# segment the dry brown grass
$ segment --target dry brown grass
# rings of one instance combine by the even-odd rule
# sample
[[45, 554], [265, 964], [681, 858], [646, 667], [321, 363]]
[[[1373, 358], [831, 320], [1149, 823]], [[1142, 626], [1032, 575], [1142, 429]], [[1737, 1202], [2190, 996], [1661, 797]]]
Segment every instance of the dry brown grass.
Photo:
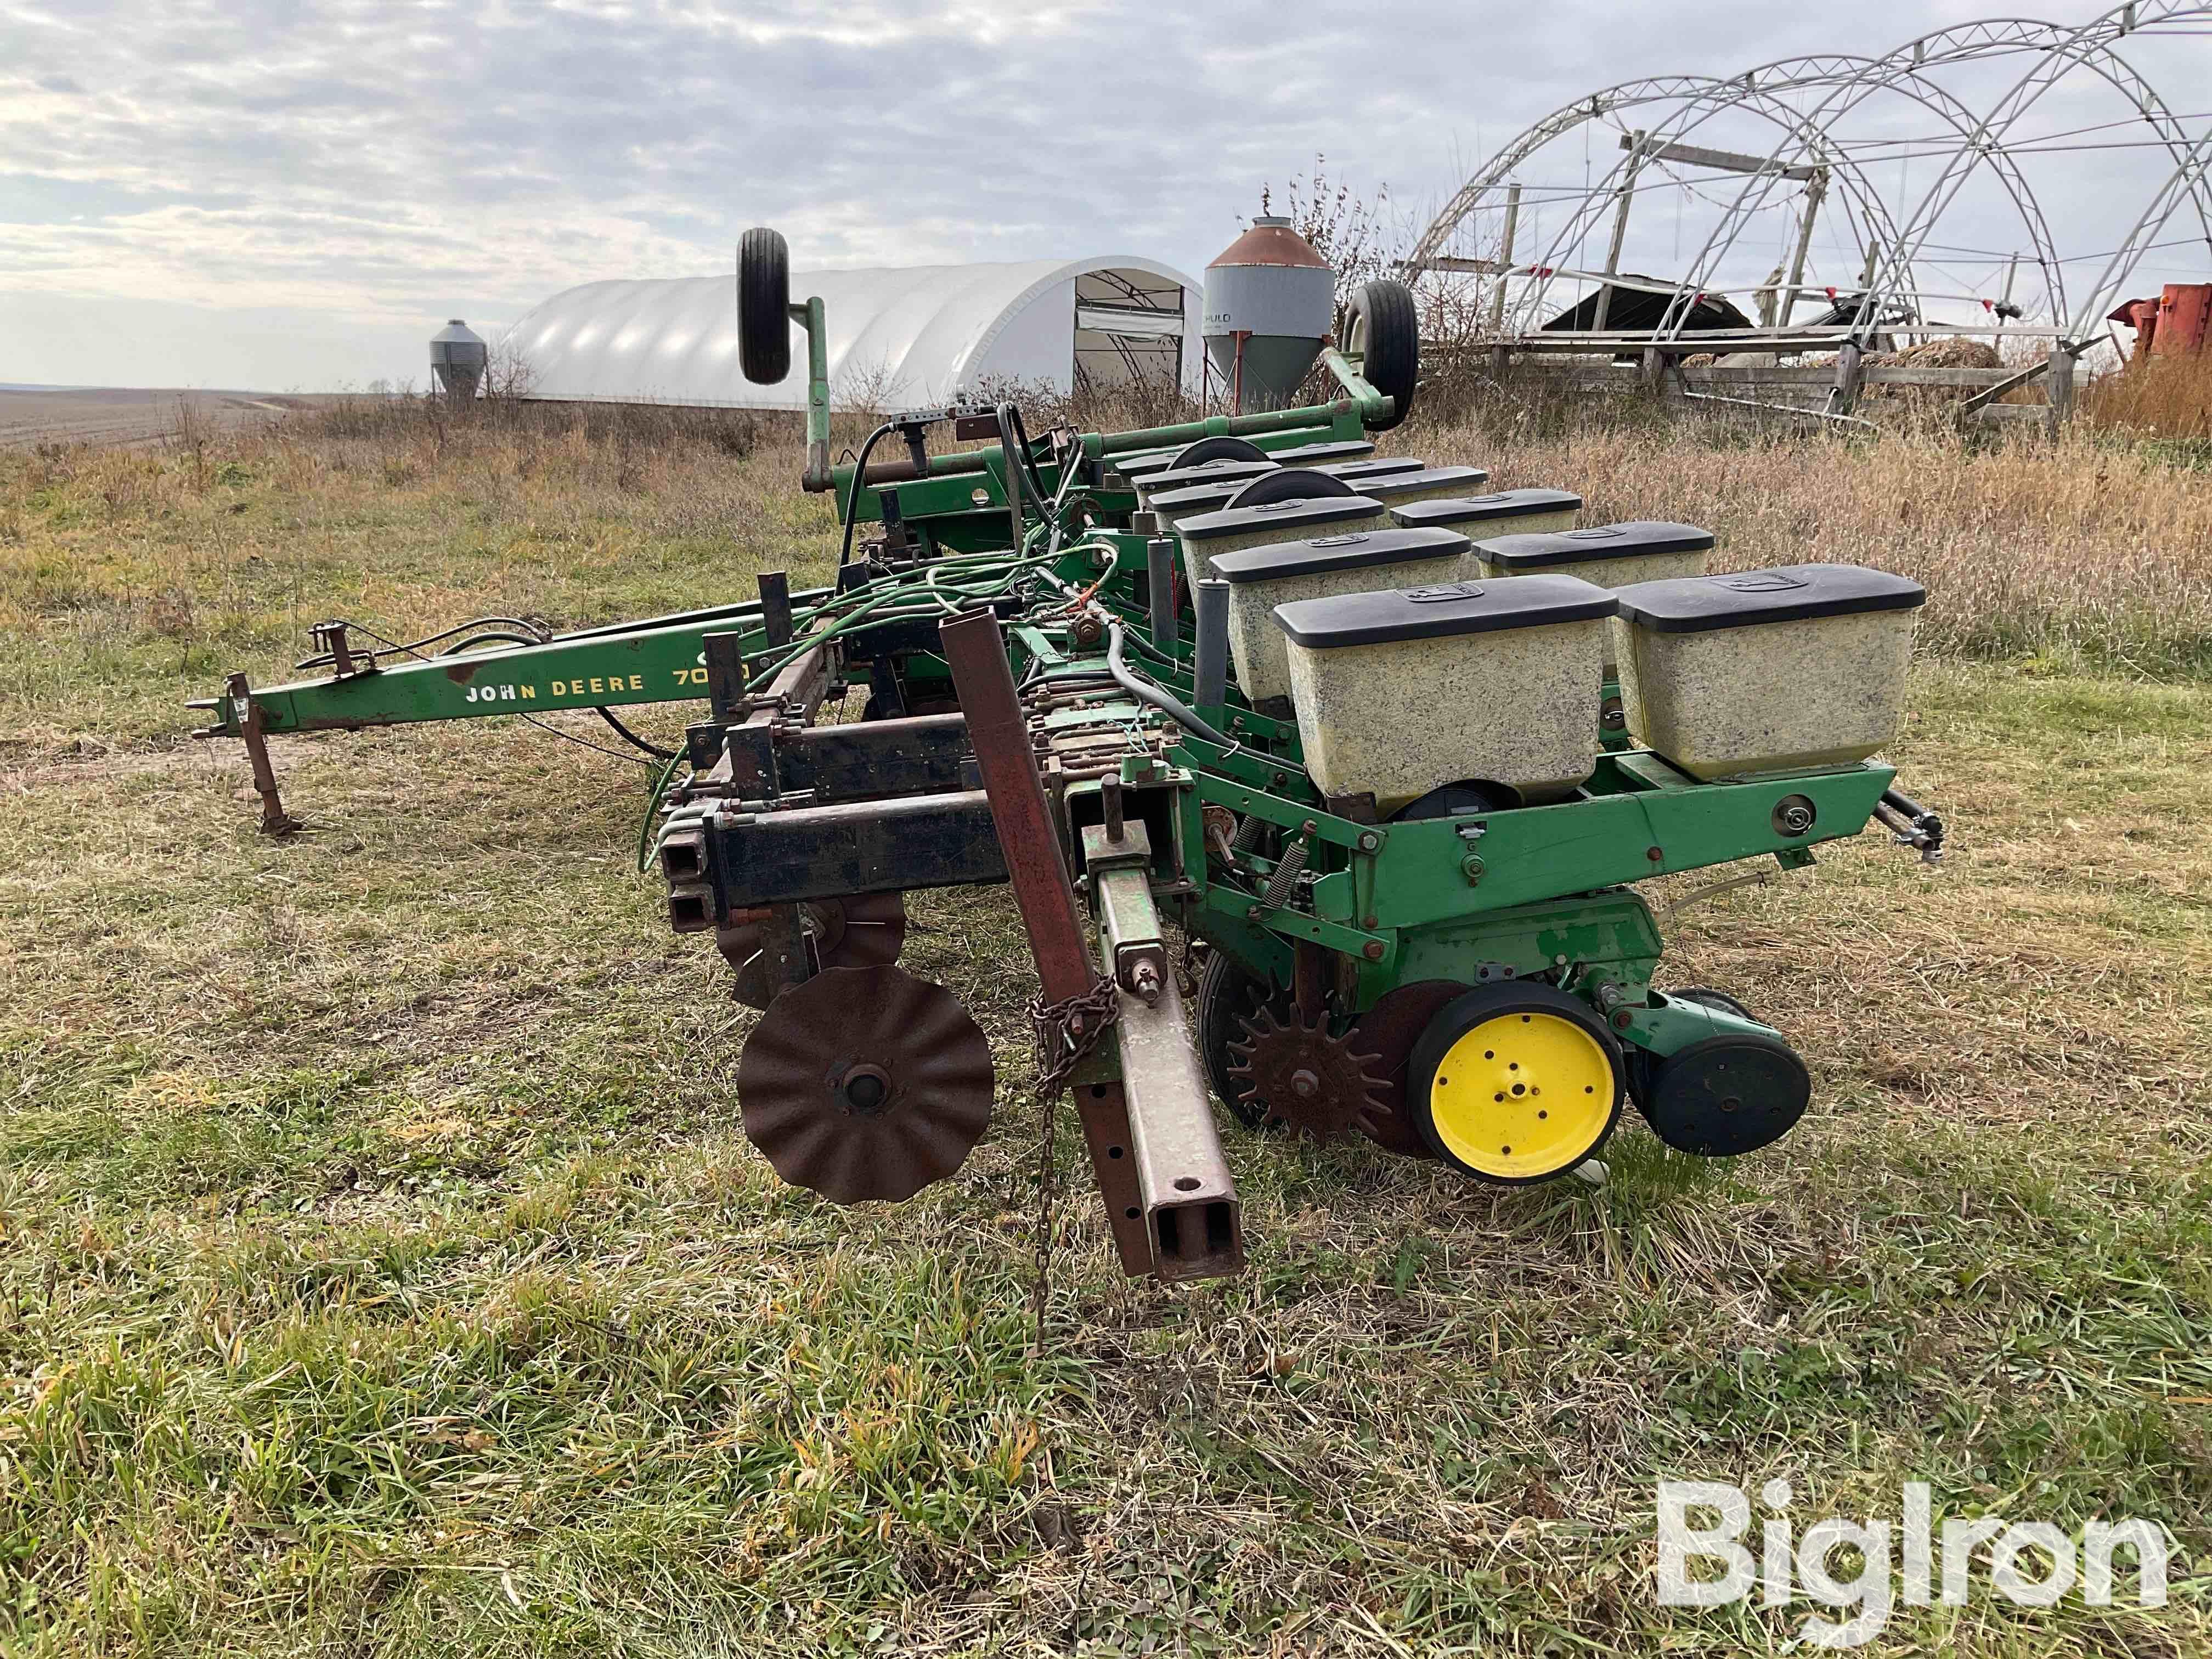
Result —
[[2153, 453], [2110, 445], [2083, 428], [2054, 447], [2039, 433], [1962, 440], [1932, 422], [1869, 440], [1781, 433], [1668, 417], [1583, 418], [1505, 393], [1491, 399], [1468, 421], [1439, 427], [1417, 414], [1391, 445], [1435, 460], [1487, 465], [1497, 486], [1563, 485], [1585, 493], [1589, 523], [1650, 517], [1699, 523], [1719, 534], [1724, 567], [1829, 561], [1879, 565], [1923, 580], [1931, 595], [1920, 627], [1923, 651], [1950, 658], [2035, 657], [2075, 659], [2142, 676], [2193, 678], [2212, 671], [2212, 488]]
[[2084, 416], [2097, 428], [2131, 436], [2203, 441], [2212, 438], [2212, 353], [2194, 356], [2146, 358], [2098, 377], [2086, 390], [2081, 406]]
[[362, 398], [251, 432], [191, 433], [154, 452], [67, 448], [0, 453], [0, 725], [34, 744], [87, 729], [136, 738], [177, 730], [176, 707], [233, 661], [247, 661], [263, 680], [298, 655], [309, 624], [336, 613], [402, 638], [493, 611], [566, 626], [678, 609], [769, 563], [804, 574], [834, 556], [828, 509], [792, 488], [797, 447], [785, 424], [722, 411], [562, 404], [481, 404], [459, 415], [432, 399]]

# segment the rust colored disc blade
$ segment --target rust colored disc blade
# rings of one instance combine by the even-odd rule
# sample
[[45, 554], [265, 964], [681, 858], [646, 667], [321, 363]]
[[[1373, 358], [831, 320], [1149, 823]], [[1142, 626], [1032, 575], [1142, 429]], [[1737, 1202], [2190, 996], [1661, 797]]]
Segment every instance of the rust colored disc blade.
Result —
[[[902, 893], [891, 891], [807, 902], [800, 906], [814, 939], [820, 964], [823, 969], [885, 965], [898, 960], [908, 924]], [[762, 928], [757, 924], [744, 924], [720, 930], [717, 945], [737, 971], [732, 995], [744, 1005], [764, 1010], [772, 1000], [760, 951]]]
[[1367, 1071], [1383, 1080], [1376, 1093], [1385, 1109], [1378, 1114], [1373, 1140], [1395, 1154], [1421, 1158], [1434, 1158], [1415, 1127], [1407, 1104], [1407, 1073], [1413, 1045], [1438, 1012], [1472, 988], [1462, 983], [1441, 980], [1410, 982], [1388, 992], [1355, 1021], [1345, 1041], [1356, 1053], [1370, 1057]]
[[989, 1124], [994, 1072], [986, 1036], [951, 993], [891, 965], [827, 969], [780, 996], [753, 1030], [739, 1059], [737, 1083], [744, 1131], [784, 1180], [839, 1203], [904, 1199], [957, 1170]]

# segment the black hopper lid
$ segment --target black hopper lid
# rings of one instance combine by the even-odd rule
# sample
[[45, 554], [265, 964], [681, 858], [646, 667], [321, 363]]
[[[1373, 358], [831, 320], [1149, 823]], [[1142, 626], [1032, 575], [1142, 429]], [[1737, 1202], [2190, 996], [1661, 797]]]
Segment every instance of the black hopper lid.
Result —
[[1913, 609], [1923, 605], [1927, 594], [1920, 583], [1894, 574], [1853, 565], [1814, 563], [1636, 584], [1616, 590], [1621, 616], [1637, 626], [1663, 633], [1686, 633], [1845, 615]]

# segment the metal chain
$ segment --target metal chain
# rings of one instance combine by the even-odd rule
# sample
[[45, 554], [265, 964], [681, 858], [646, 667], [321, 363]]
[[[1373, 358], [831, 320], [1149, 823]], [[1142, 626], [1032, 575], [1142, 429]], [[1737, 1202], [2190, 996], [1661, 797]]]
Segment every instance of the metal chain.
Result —
[[1057, 1098], [1072, 1075], [1119, 1016], [1118, 987], [1101, 975], [1085, 993], [1048, 1005], [1041, 996], [1032, 1000], [1028, 1012], [1037, 1045], [1036, 1096], [1042, 1121], [1034, 1282], [1031, 1303], [1034, 1349], [1042, 1349], [1055, 1224], [1054, 1213]]

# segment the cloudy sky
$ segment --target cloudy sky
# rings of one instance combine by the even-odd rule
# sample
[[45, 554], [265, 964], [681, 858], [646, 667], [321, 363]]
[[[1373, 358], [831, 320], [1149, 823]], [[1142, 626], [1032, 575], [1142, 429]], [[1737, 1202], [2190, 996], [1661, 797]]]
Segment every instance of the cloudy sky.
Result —
[[[992, 0], [570, 0], [556, 4], [386, 0], [0, 0], [0, 382], [320, 389], [422, 376], [427, 336], [449, 315], [499, 325], [561, 288], [596, 277], [708, 274], [727, 269], [736, 234], [752, 222], [783, 229], [802, 268], [1133, 252], [1197, 270], [1256, 208], [1261, 186], [1310, 173], [1316, 155], [1364, 196], [1383, 189], [1415, 230], [1484, 155], [1548, 110], [1612, 82], [1668, 72], [1723, 75], [1799, 52], [1876, 52], [1996, 7], [1872, 0], [1844, 10], [1708, 0], [1694, 8], [1575, 0], [1510, 9], [1457, 0], [1218, 0], [1200, 8]], [[2034, 180], [2067, 254], [2101, 252], [2155, 180], [2115, 185], [2142, 153], [2068, 150], [2051, 139]], [[2133, 55], [2202, 131], [2212, 99], [2199, 41], [2142, 41]], [[1896, 141], [1883, 163], [1902, 189], [1940, 165], [1911, 142], [1931, 124], [1903, 112], [1868, 118]], [[2045, 131], [2116, 120], [2129, 106], [2089, 87], [2051, 100]], [[1683, 237], [1680, 211], [1655, 210], [1630, 264], [1663, 264]], [[1548, 159], [1552, 177], [1578, 175], [1587, 154], [1577, 138]], [[2016, 246], [2017, 231], [1995, 223], [1961, 246]], [[2206, 265], [2202, 244], [2176, 254], [2185, 273]], [[2061, 19], [2083, 20], [2102, 8], [2057, 5]]]

